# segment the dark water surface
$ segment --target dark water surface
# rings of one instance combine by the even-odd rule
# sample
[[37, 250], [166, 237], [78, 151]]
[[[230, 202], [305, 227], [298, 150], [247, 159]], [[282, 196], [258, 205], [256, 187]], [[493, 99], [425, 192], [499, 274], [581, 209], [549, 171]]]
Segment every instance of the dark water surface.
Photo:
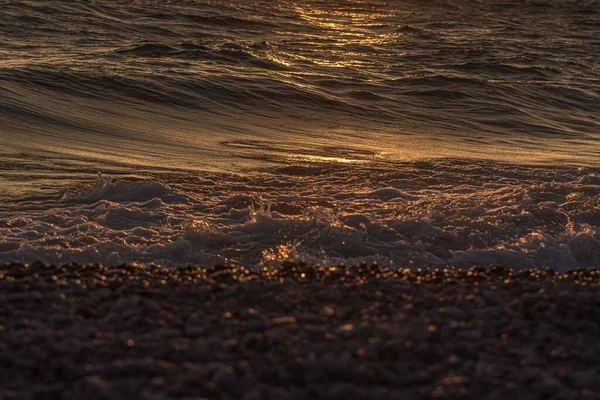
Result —
[[6, 151], [52, 153], [136, 164], [231, 169], [243, 163], [238, 157], [275, 161], [296, 156], [336, 157], [349, 160], [371, 158], [475, 157], [524, 162], [598, 164], [600, 130], [600, 2], [542, 0], [530, 1], [257, 1], [102, 1], [7, 1], [0, 3], [0, 109], [2, 133], [0, 144]]

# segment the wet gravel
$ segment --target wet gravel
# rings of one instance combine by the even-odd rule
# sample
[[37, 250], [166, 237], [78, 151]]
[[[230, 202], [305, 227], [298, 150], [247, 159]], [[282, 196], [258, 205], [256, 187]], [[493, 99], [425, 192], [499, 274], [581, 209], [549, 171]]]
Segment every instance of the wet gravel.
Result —
[[600, 270], [580, 270], [562, 274], [501, 269], [390, 271], [375, 264], [332, 268], [286, 264], [277, 270], [251, 271], [242, 267], [167, 268], [126, 265], [122, 267], [21, 265], [0, 266], [0, 399], [290, 399], [600, 399]]

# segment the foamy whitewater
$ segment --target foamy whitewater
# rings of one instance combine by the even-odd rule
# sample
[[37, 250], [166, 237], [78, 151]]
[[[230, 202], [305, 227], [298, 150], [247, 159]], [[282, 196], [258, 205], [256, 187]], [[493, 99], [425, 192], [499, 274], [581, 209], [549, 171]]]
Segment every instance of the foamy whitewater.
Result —
[[328, 264], [374, 261], [393, 267], [469, 267], [473, 265], [564, 270], [600, 266], [600, 28], [599, 0], [314, 1], [28, 1], [20, 0], [0, 3], [0, 262], [95, 263], [117, 265], [126, 262], [168, 265], [234, 263], [266, 268], [288, 260]]

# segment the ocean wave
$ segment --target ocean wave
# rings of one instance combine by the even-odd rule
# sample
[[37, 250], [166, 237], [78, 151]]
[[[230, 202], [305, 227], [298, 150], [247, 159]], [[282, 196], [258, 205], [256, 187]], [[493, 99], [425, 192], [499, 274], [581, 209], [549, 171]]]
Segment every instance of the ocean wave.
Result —
[[442, 267], [468, 268], [473, 265], [501, 265], [512, 268], [550, 268], [561, 271], [583, 267], [600, 267], [600, 173], [592, 169], [562, 169], [517, 167], [456, 161], [450, 162], [401, 164], [392, 169], [325, 168], [316, 173], [313, 168], [298, 166], [287, 174], [278, 169], [245, 176], [217, 174], [166, 180], [136, 181], [116, 180], [100, 175], [93, 187], [66, 194], [60, 199], [13, 204], [10, 209], [0, 212], [0, 261], [10, 262], [87, 263], [101, 262], [111, 265], [133, 262], [170, 265], [232, 263], [255, 267], [270, 266], [289, 260], [329, 265], [376, 261], [395, 268]]
[[[117, 99], [133, 108], [145, 101], [147, 108], [155, 104], [187, 108], [207, 107], [206, 112], [218, 112], [220, 108], [242, 108], [262, 115], [314, 119], [326, 124], [333, 112], [350, 126], [359, 126], [363, 120], [372, 125], [397, 126], [401, 130], [415, 129], [414, 120], [453, 121], [458, 107], [477, 133], [498, 134], [498, 128], [477, 122], [481, 102], [492, 108], [515, 102], [532, 113], [549, 108], [544, 118], [534, 121], [526, 113], [514, 114], [509, 127], [518, 128], [520, 124], [542, 129], [558, 124], [581, 134], [590, 134], [591, 128], [578, 126], [577, 118], [562, 106], [573, 104], [597, 115], [598, 99], [591, 89], [580, 91], [576, 102], [567, 89], [587, 87], [581, 78], [599, 79], [593, 69], [594, 47], [572, 38], [573, 29], [562, 29], [559, 35], [529, 20], [527, 9], [540, 5], [565, 8], [564, 13], [551, 15], [561, 25], [578, 24], [581, 37], [587, 37], [586, 24], [597, 20], [593, 2], [557, 2], [544, 0], [533, 2], [428, 1], [423, 7], [411, 2], [379, 2], [345, 3], [334, 7], [330, 2], [316, 2], [301, 7], [291, 1], [272, 6], [231, 1], [216, 4], [198, 1], [165, 5], [146, 3], [123, 5], [108, 1], [41, 4], [20, 1], [7, 4], [0, 29], [10, 62], [0, 72], [0, 80], [34, 90], [40, 88], [96, 100]], [[413, 105], [414, 96], [428, 99]], [[545, 102], [551, 89], [554, 103]], [[498, 21], [488, 21], [491, 9]], [[86, 33], [70, 41], [75, 31]], [[430, 130], [444, 129], [445, 121]], [[39, 37], [44, 37], [46, 45], [39, 46]], [[433, 112], [435, 119], [425, 118]], [[482, 31], [479, 25], [491, 27]], [[591, 116], [595, 127], [599, 122]]]
[[[107, 174], [137, 181], [112, 180], [78, 195], [73, 193], [34, 217], [27, 228], [25, 212], [15, 210], [21, 231], [3, 231], [5, 259], [28, 257], [18, 241], [30, 238], [31, 258], [92, 262], [116, 254], [111, 260], [152, 262], [153, 252], [163, 254], [158, 262], [176, 263], [230, 260], [257, 265], [291, 254], [325, 262], [375, 257], [395, 264], [460, 265], [496, 258], [540, 267], [560, 258], [560, 265], [587, 265], [595, 259], [582, 244], [592, 236], [583, 225], [596, 229], [593, 199], [576, 201], [589, 211], [566, 209], [570, 199], [546, 200], [558, 204], [540, 209], [528, 197], [537, 185], [517, 168], [518, 179], [499, 167], [491, 167], [492, 180], [514, 182], [513, 209], [509, 199], [489, 198], [458, 182], [485, 182], [466, 173], [461, 163], [439, 164], [446, 182], [434, 182], [433, 166], [408, 164], [391, 173], [399, 161], [454, 158], [498, 160], [539, 165], [600, 166], [600, 78], [597, 28], [600, 12], [597, 1], [514, 0], [490, 1], [469, 0], [311, 1], [246, 2], [241, 0], [168, 2], [99, 0], [92, 2], [4, 2], [0, 19], [0, 121], [2, 125], [0, 137], [0, 213], [7, 209], [3, 199], [37, 201], [71, 183], [91, 179], [99, 168]], [[157, 170], [262, 171], [255, 180], [226, 175], [206, 177], [210, 184], [155, 177]], [[594, 197], [594, 176], [571, 170], [551, 170], [555, 180], [574, 192], [583, 188]], [[530, 249], [516, 239], [532, 242], [534, 230], [543, 234], [545, 250]], [[47, 223], [64, 232], [63, 239], [48, 236], [38, 218], [58, 218]], [[478, 216], [476, 206], [459, 211], [472, 195], [486, 212]], [[454, 206], [443, 190], [458, 190]], [[493, 220], [492, 204], [507, 211]], [[284, 185], [304, 191], [299, 197]], [[281, 235], [268, 236], [267, 229], [279, 230]], [[98, 216], [86, 208], [98, 204]], [[555, 224], [546, 224], [544, 215], [551, 215]], [[366, 171], [348, 172], [347, 165]], [[360, 183], [354, 182], [351, 174], [362, 176]], [[547, 191], [559, 197], [562, 188]], [[297, 167], [295, 163], [309, 163], [311, 168]], [[441, 212], [439, 221], [427, 213]], [[530, 173], [545, 176], [543, 168]], [[467, 168], [480, 170], [471, 160]], [[149, 175], [152, 182], [138, 181]]]

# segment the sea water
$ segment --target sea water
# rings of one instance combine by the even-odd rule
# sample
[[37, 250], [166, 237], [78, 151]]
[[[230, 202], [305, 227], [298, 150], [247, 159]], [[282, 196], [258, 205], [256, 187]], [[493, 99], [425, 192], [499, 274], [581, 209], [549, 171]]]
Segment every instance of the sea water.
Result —
[[125, 262], [170, 265], [232, 263], [263, 267], [290, 260], [329, 264], [377, 261], [393, 267], [500, 265], [516, 268], [551, 268], [561, 270], [600, 265], [600, 2], [592, 0], [266, 1], [19, 1], [0, 3], [0, 262], [102, 262], [113, 266]]

